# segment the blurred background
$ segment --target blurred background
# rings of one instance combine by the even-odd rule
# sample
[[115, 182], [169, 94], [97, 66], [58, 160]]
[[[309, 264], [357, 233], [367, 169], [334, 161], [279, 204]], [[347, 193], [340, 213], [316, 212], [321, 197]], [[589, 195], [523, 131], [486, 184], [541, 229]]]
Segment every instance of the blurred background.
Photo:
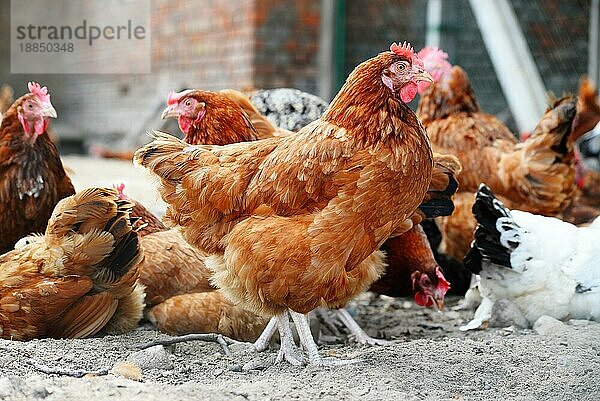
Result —
[[[478, 99], [483, 109], [496, 115], [516, 131], [528, 130], [530, 121], [536, 122], [543, 111], [547, 90], [559, 95], [565, 92], [576, 92], [579, 79], [586, 73], [598, 84], [598, 0], [235, 0], [151, 0], [152, 12], [151, 21], [152, 61], [150, 74], [128, 75], [52, 74], [10, 74], [10, 1], [2, 0], [0, 6], [0, 82], [10, 84], [18, 97], [26, 91], [26, 82], [33, 79], [49, 87], [59, 118], [52, 123], [65, 151], [83, 151], [91, 143], [99, 141], [123, 148], [134, 146], [144, 139], [146, 130], [160, 126], [159, 116], [169, 91], [194, 87], [213, 90], [225, 88], [252, 89], [291, 87], [317, 95], [329, 101], [339, 88], [349, 73], [357, 64], [387, 48], [392, 41], [409, 40], [417, 50], [427, 44], [437, 45], [448, 52], [451, 63], [461, 65], [469, 74]], [[93, 7], [98, 1], [78, 0]], [[135, 54], [129, 54], [132, 63], [136, 62]]]

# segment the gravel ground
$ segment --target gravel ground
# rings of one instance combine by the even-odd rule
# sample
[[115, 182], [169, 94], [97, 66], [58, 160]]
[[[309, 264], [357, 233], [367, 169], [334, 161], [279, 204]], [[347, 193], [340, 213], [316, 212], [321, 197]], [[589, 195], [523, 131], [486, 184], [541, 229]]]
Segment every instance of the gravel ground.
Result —
[[[600, 400], [600, 323], [574, 321], [563, 324], [550, 321], [534, 330], [501, 328], [463, 333], [457, 328], [470, 320], [472, 311], [455, 311], [459, 298], [449, 298], [447, 310], [442, 312], [418, 307], [408, 300], [386, 298], [365, 294], [352, 304], [351, 310], [370, 335], [396, 341], [391, 346], [371, 347], [329, 341], [321, 345], [323, 355], [360, 360], [355, 364], [332, 368], [294, 367], [287, 364], [274, 365], [275, 350], [257, 354], [248, 344], [231, 345], [232, 356], [225, 356], [216, 343], [190, 342], [138, 351], [135, 346], [163, 336], [147, 325], [122, 336], [104, 336], [81, 340], [36, 340], [24, 343], [0, 340], [0, 399], [93, 400], [275, 400], [290, 399], [313, 400], [508, 400]], [[141, 170], [132, 168], [129, 163], [66, 156], [65, 164], [78, 173], [73, 177], [77, 190], [92, 185], [109, 185], [118, 180], [126, 180], [128, 193], [158, 212], [164, 207], [157, 199], [151, 179]], [[77, 378], [40, 372], [32, 363], [65, 369], [109, 370], [125, 361], [131, 361], [142, 372], [114, 373]]]

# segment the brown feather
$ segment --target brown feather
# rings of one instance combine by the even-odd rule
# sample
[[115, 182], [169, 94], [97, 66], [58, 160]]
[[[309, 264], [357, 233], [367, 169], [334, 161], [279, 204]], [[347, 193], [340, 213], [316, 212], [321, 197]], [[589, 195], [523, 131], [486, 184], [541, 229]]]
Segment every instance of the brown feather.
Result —
[[460, 189], [468, 194], [461, 195], [460, 205], [452, 216], [444, 218], [440, 223], [443, 240], [442, 247], [452, 256], [461, 261], [469, 248], [475, 223], [470, 208], [479, 184], [486, 183], [509, 207], [550, 216], [557, 215], [570, 203], [575, 190], [574, 167], [575, 163], [572, 144], [571, 127], [575, 114], [575, 101], [571, 96], [556, 100], [546, 112], [527, 141], [519, 143], [506, 126], [493, 116], [480, 111], [466, 73], [456, 65], [445, 78], [426, 90], [420, 101], [418, 111], [436, 152], [454, 154], [459, 158], [462, 170], [458, 177]]
[[233, 304], [219, 291], [205, 293], [194, 293], [175, 296], [160, 304], [151, 308], [147, 313], [147, 318], [161, 331], [173, 335], [180, 335], [192, 333], [218, 333], [242, 341], [255, 341], [261, 333], [269, 320]]
[[204, 263], [205, 254], [186, 242], [182, 234], [175, 230], [169, 230], [147, 235], [141, 239], [141, 246], [144, 251], [144, 256], [140, 262], [138, 267], [140, 274], [140, 282], [146, 286], [146, 306], [152, 306], [162, 302], [175, 295], [198, 292], [209, 292], [215, 289], [209, 282], [211, 273]]
[[119, 199], [116, 190], [92, 188], [66, 198], [58, 203], [48, 224], [45, 235], [30, 237], [27, 243], [5, 254], [0, 256], [0, 305], [3, 301], [8, 306], [0, 310], [0, 337], [24, 340], [42, 337], [82, 337], [96, 334], [118, 313], [120, 320], [114, 326], [132, 328], [141, 319], [143, 298], [138, 292], [136, 305], [133, 301], [138, 274], [136, 265], [141, 255], [136, 234], [132, 230], [129, 215], [133, 204]]

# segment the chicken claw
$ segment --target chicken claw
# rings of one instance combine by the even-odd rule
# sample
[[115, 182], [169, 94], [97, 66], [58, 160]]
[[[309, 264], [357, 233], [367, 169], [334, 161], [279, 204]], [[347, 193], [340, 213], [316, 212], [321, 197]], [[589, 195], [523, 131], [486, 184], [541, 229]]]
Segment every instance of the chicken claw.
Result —
[[324, 358], [319, 354], [317, 346], [312, 336], [307, 316], [290, 310], [290, 314], [296, 326], [301, 343], [308, 353], [308, 365], [325, 366], [341, 366], [360, 362], [360, 360], [343, 360], [335, 358]]
[[346, 309], [342, 308], [335, 311], [338, 317], [341, 321], [348, 329], [358, 343], [365, 345], [376, 346], [374, 345], [383, 346], [390, 345], [394, 343], [393, 341], [378, 339], [371, 337], [362, 329], [349, 313]]
[[288, 311], [276, 316], [275, 317], [280, 336], [280, 349], [275, 363], [281, 362], [284, 360], [295, 366], [301, 366], [305, 364], [305, 360], [296, 346], [294, 342], [289, 320]]

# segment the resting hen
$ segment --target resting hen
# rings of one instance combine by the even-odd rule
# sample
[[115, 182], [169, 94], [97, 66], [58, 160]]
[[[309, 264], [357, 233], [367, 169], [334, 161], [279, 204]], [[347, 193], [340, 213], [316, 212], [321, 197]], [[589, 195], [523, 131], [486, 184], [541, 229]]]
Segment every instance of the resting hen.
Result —
[[324, 115], [292, 136], [221, 146], [191, 146], [169, 135], [155, 132], [155, 141], [137, 151], [134, 159], [161, 179], [160, 193], [169, 206], [165, 217], [179, 225], [190, 242], [211, 255], [206, 262], [215, 272], [214, 281], [233, 301], [261, 315], [274, 316], [281, 336], [280, 359], [301, 365], [304, 361], [293, 344], [289, 323], [290, 313], [295, 323], [311, 364], [325, 364], [312, 337], [305, 314], [320, 306], [339, 308], [369, 286], [385, 268], [379, 246], [391, 235], [400, 235], [413, 227], [410, 218], [422, 201], [431, 182], [433, 158], [427, 137], [416, 116], [406, 104], [416, 96], [419, 81], [432, 81], [409, 44], [405, 43], [364, 62], [355, 69]]
[[0, 256], [0, 336], [5, 339], [24, 340], [45, 337], [68, 338], [81, 338], [93, 335], [103, 329], [111, 334], [133, 329], [141, 318], [143, 306], [143, 288], [136, 283], [138, 276], [136, 265], [141, 256], [137, 234], [133, 231], [129, 215], [133, 204], [119, 199], [115, 190], [91, 188], [59, 201], [47, 225], [45, 234], [26, 237], [19, 241], [13, 250]]
[[597, 243], [600, 238], [600, 218], [589, 227], [578, 227], [555, 218], [542, 216], [516, 210], [509, 211], [494, 195], [487, 186], [481, 185], [472, 210], [478, 221], [473, 247], [465, 259], [465, 264], [472, 272], [480, 275], [479, 289], [483, 299], [474, 319], [464, 328], [479, 327], [490, 318], [492, 304], [499, 299], [507, 299], [513, 302], [532, 325], [541, 315], [548, 315], [558, 319], [600, 319], [600, 248]]
[[426, 48], [419, 53], [428, 69], [437, 80], [435, 84], [424, 90], [419, 104], [418, 113], [432, 142], [434, 151], [457, 154], [463, 168], [458, 178], [463, 194], [459, 193], [454, 199], [456, 211], [452, 216], [439, 220], [442, 233], [441, 251], [461, 261], [468, 249], [476, 223], [471, 214], [472, 196], [481, 182], [485, 182], [511, 207], [518, 207], [531, 212], [546, 215], [557, 215], [569, 205], [575, 191], [575, 162], [572, 140], [570, 133], [576, 110], [575, 98], [567, 97], [558, 100], [547, 110], [528, 140], [520, 144], [507, 128], [493, 116], [481, 112], [465, 72], [458, 66], [453, 67], [447, 62], [445, 53], [436, 49]]
[[175, 335], [215, 332], [243, 341], [255, 341], [267, 323], [265, 319], [234, 305], [218, 290], [210, 283], [211, 272], [204, 264], [205, 254], [189, 244], [177, 230], [167, 228], [163, 223], [140, 203], [127, 197], [124, 192], [125, 187], [122, 183], [116, 186], [120, 198], [127, 200], [134, 204], [131, 214], [136, 220], [134, 224], [140, 238], [139, 242], [144, 255], [138, 265], [140, 283], [145, 287], [145, 316], [161, 331]]
[[56, 112], [50, 101], [50, 96], [46, 88], [30, 82], [28, 86], [30, 92], [17, 99], [4, 115], [0, 128], [0, 254], [11, 250], [16, 241], [29, 234], [43, 231], [57, 202], [63, 198], [74, 194], [74, 188], [64, 169], [56, 147], [47, 134], [49, 118], [56, 118]]

